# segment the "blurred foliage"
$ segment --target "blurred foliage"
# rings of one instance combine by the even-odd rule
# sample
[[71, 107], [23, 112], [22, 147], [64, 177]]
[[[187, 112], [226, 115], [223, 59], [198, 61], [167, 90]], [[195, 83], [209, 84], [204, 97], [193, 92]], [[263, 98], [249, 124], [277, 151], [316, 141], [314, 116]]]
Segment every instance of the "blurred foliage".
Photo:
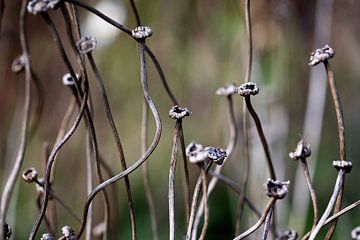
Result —
[[[240, 83], [244, 80], [248, 46], [244, 18], [244, 1], [187, 0], [175, 1], [158, 0], [154, 1], [136, 0], [143, 25], [151, 26], [155, 34], [147, 43], [159, 58], [170, 85], [182, 106], [188, 107], [194, 114], [183, 122], [186, 142], [194, 140], [206, 145], [226, 146], [228, 135], [226, 101], [214, 94], [217, 88], [232, 82]], [[279, 178], [294, 180], [294, 173], [298, 165], [287, 157], [288, 152], [293, 150], [302, 131], [306, 104], [308, 82], [310, 69], [307, 65], [309, 54], [313, 48], [325, 45], [313, 46], [316, 1], [286, 0], [261, 0], [252, 2], [252, 12], [254, 43], [254, 59], [252, 81], [256, 81], [261, 87], [260, 95], [253, 102], [263, 122], [265, 131], [275, 156], [276, 165], [280, 168]], [[360, 154], [358, 146], [360, 132], [359, 91], [360, 63], [360, 14], [360, 0], [334, 0], [331, 42], [337, 52], [336, 57], [331, 61], [344, 107], [348, 159], [353, 162], [353, 172], [347, 176], [343, 207], [360, 198], [357, 183]], [[140, 127], [143, 96], [141, 91], [138, 59], [135, 41], [114, 29], [115, 39], [106, 45], [100, 41], [95, 57], [103, 75], [118, 129], [123, 143], [128, 164], [135, 162], [140, 155]], [[29, 16], [28, 26], [33, 65], [45, 88], [45, 108], [37, 133], [30, 139], [23, 168], [32, 167], [43, 169], [43, 141], [53, 144], [61, 121], [71, 97], [70, 91], [62, 85], [61, 78], [66, 71], [47, 28], [39, 16]], [[20, 52], [18, 29], [18, 16], [20, 1], [7, 1], [0, 44], [0, 148], [1, 180], [9, 172], [18, 144], [19, 124], [23, 103], [23, 75], [13, 75], [10, 68], [12, 61]], [[167, 115], [171, 106], [152, 63], [148, 61], [150, 91], [162, 117], [164, 130], [159, 146], [149, 160], [150, 174], [162, 240], [168, 237], [167, 199], [168, 173], [174, 122]], [[82, 124], [79, 129], [59, 154], [54, 185], [55, 191], [81, 215], [85, 196], [85, 132]], [[326, 206], [337, 174], [330, 163], [338, 157], [338, 144], [335, 114], [329, 95], [324, 115], [322, 137], [314, 179], [321, 212]], [[220, 184], [210, 199], [210, 225], [206, 239], [229, 239], [233, 236], [238, 196]], [[35, 207], [36, 193], [33, 187], [19, 180], [12, 208], [9, 212], [9, 220], [12, 225], [16, 222], [14, 229], [17, 239], [26, 239], [37, 213]], [[116, 173], [120, 171], [115, 146], [96, 84], [92, 80], [91, 87], [100, 152]], [[268, 175], [264, 167], [264, 158], [260, 143], [251, 123], [252, 154], [250, 183], [248, 189], [249, 195], [261, 210], [266, 199], [262, 189], [262, 184]], [[139, 239], [151, 239], [150, 219], [144, 194], [141, 169], [130, 175], [138, 227]], [[119, 234], [116, 239], [130, 239], [130, 223], [122, 183], [118, 183], [121, 224], [117, 226]], [[350, 232], [360, 221], [359, 209], [340, 217], [335, 239], [348, 239]], [[242, 142], [237, 144], [236, 153], [225, 167], [225, 173], [240, 184], [242, 173]], [[179, 239], [184, 235], [185, 229], [181, 191], [180, 174], [177, 175], [178, 185], [176, 202], [178, 209], [177, 232]], [[280, 229], [288, 228], [287, 222], [291, 214], [291, 194], [278, 205], [283, 205]], [[111, 3], [119, 4], [123, 11], [126, 26], [135, 27], [135, 22], [127, 0], [118, 0]], [[59, 207], [59, 227], [66, 224], [77, 226], [75, 221]], [[51, 12], [67, 46], [63, 22], [59, 13]], [[256, 220], [246, 207], [243, 231]], [[236, 115], [240, 126], [242, 98], [235, 96]], [[307, 226], [297, 230], [301, 233], [311, 226], [312, 212], [309, 207]], [[101, 220], [101, 204], [95, 200], [97, 223]], [[192, 190], [198, 173], [196, 166], [192, 166]], [[80, 9], [81, 18], [84, 23], [89, 14]], [[150, 116], [151, 129], [149, 139], [153, 137], [153, 122]], [[88, 1], [95, 6], [97, 1]]]

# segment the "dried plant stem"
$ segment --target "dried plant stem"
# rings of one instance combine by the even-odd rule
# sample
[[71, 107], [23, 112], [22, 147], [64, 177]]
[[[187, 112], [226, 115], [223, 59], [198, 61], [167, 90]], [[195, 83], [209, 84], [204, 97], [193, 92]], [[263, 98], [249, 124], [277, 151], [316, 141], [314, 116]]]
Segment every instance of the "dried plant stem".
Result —
[[276, 176], [271, 157], [269, 148], [265, 135], [263, 131], [261, 122], [258, 116], [251, 103], [250, 96], [246, 96], [245, 99], [246, 104], [247, 108], [255, 123], [264, 151], [266, 156], [268, 168], [269, 170], [271, 179], [277, 179]]
[[141, 22], [139, 14], [135, 4], [134, 0], [129, 0], [129, 2], [131, 6], [132, 11], [135, 17], [137, 25], [140, 26], [141, 24]]
[[[229, 129], [230, 135], [228, 144], [226, 149], [227, 155], [228, 156], [224, 159], [224, 163], [221, 165], [217, 165], [214, 172], [217, 174], [220, 174], [223, 167], [225, 163], [231, 156], [234, 150], [237, 140], [237, 130], [235, 116], [234, 112], [232, 96], [230, 95], [228, 96], [227, 97], [227, 108], [229, 119]], [[202, 201], [197, 211], [194, 226], [192, 235], [195, 236], [197, 235], [197, 231], [199, 223], [204, 211], [204, 201]], [[214, 176], [213, 176], [209, 183], [207, 194], [208, 199], [214, 189], [218, 181], [216, 175]]]
[[[148, 168], [148, 164], [149, 163], [145, 162], [142, 168], [145, 193], [149, 210], [150, 217], [151, 221], [151, 225], [153, 238], [154, 240], [158, 240], [159, 238], [158, 231], [157, 216], [151, 188], [150, 179]], [[143, 104], [142, 117], [141, 138], [141, 154], [145, 153], [148, 146], [147, 142], [148, 128], [148, 105], [145, 99], [144, 98]]]
[[[87, 195], [88, 193], [89, 195], [92, 190], [94, 185], [93, 180], [93, 167], [91, 155], [92, 149], [92, 143], [90, 134], [87, 131], [86, 138], [86, 168], [87, 188]], [[86, 231], [85, 238], [86, 240], [90, 240], [92, 239], [92, 235], [93, 215], [93, 205], [91, 205], [89, 209], [89, 214], [87, 220]]]
[[[92, 69], [96, 77], [106, 111], [107, 116], [108, 120], [110, 126], [118, 149], [119, 157], [122, 167], [122, 171], [126, 170], [127, 167], [124, 153], [119, 134], [114, 121], [111, 110], [107, 95], [103, 81], [100, 73], [97, 67], [94, 59], [91, 53], [88, 53], [87, 56], [90, 63]], [[124, 179], [125, 186], [127, 194], [128, 202], [128, 207], [130, 215], [132, 230], [132, 238], [136, 240], [136, 223], [134, 210], [133, 205], [131, 190], [130, 182], [128, 176], [125, 176]]]
[[153, 102], [148, 89], [147, 80], [146, 68], [145, 55], [145, 43], [140, 41], [138, 43], [140, 59], [141, 71], [141, 82], [145, 98], [151, 110], [154, 117], [156, 128], [155, 135], [151, 144], [145, 153], [133, 164], [126, 169], [126, 170], [119, 173], [112, 178], [108, 179], [96, 186], [92, 192], [88, 197], [84, 207], [82, 223], [78, 232], [78, 237], [80, 238], [83, 232], [87, 215], [89, 205], [97, 194], [105, 188], [110, 185], [119, 180], [123, 178], [135, 170], [143, 164], [148, 158], [155, 149], [160, 139], [161, 135], [162, 126], [161, 125], [161, 120], [157, 110]]
[[26, 8], [27, 0], [23, 0], [20, 12], [20, 27], [19, 25], [20, 40], [22, 51], [22, 55], [24, 56], [25, 66], [25, 86], [24, 107], [20, 135], [20, 142], [12, 169], [7, 179], [2, 193], [0, 207], [0, 239], [4, 239], [4, 235], [3, 228], [6, 222], [6, 218], [11, 198], [17, 178], [20, 172], [21, 167], [23, 162], [26, 149], [28, 135], [30, 114], [31, 100], [31, 63], [26, 30]]
[[264, 227], [262, 238], [262, 240], [267, 240], [269, 229], [270, 229], [272, 216], [273, 209], [272, 207], [266, 217]]
[[248, 236], [259, 228], [265, 220], [269, 212], [273, 207], [276, 201], [276, 199], [271, 197], [267, 204], [260, 218], [256, 224], [255, 224], [250, 228], [243, 233], [236, 237], [234, 240], [238, 240], [243, 239]]
[[[208, 198], [207, 179], [207, 175], [204, 166], [202, 166], [202, 173], [203, 171], [202, 178], [202, 182], [203, 196], [204, 210], [204, 221], [201, 233], [199, 239], [200, 240], [204, 240], [208, 226], [209, 222], [209, 213], [208, 202]], [[193, 234], [192, 238], [195, 240], [196, 240], [196, 235], [194, 236]]]
[[317, 197], [316, 192], [313, 185], [306, 160], [306, 158], [301, 158], [300, 161], [303, 171], [304, 175], [311, 198], [313, 207], [313, 229], [317, 223], [319, 219], [319, 213], [317, 201]]
[[175, 234], [176, 219], [175, 216], [175, 179], [176, 171], [177, 157], [179, 137], [179, 131], [181, 120], [180, 118], [180, 120], [176, 120], [176, 122], [173, 133], [173, 143], [171, 156], [169, 174], [169, 184], [168, 193], [169, 221], [169, 238], [170, 240], [174, 240], [176, 235]]
[[344, 170], [340, 170], [334, 187], [333, 193], [323, 214], [319, 221], [315, 227], [311, 232], [309, 239], [310, 240], [314, 240], [320, 230], [323, 226], [327, 218], [330, 214], [332, 209], [333, 209], [335, 203], [338, 195], [340, 191], [344, 178], [345, 172]]
[[33, 116], [31, 120], [31, 125], [29, 131], [29, 138], [33, 137], [40, 123], [40, 121], [42, 114], [44, 106], [44, 87], [37, 75], [31, 67], [31, 77], [33, 84], [34, 82], [35, 91], [37, 98], [36, 107], [34, 111]]
[[[341, 105], [340, 98], [337, 90], [333, 72], [331, 69], [329, 62], [326, 59], [324, 62], [324, 66], [326, 70], [328, 82], [330, 87], [331, 92], [336, 113], [337, 119], [338, 128], [339, 136], [339, 142], [340, 160], [346, 160], [346, 155], [345, 132], [345, 128], [344, 124], [343, 111]], [[339, 193], [337, 197], [336, 203], [334, 209], [334, 213], [337, 213], [341, 208], [341, 203], [342, 203], [344, 183], [345, 179], [343, 179]], [[337, 223], [337, 219], [333, 221], [333, 222], [327, 233], [325, 239], [327, 240], [331, 239], [336, 227]], [[342, 176], [345, 178], [345, 175]]]
[[248, 59], [245, 79], [245, 83], [249, 82], [251, 77], [252, 64], [253, 56], [253, 47], [252, 32], [251, 15], [251, 11], [250, 0], [246, 0], [245, 3], [245, 14], [246, 26], [248, 41]]

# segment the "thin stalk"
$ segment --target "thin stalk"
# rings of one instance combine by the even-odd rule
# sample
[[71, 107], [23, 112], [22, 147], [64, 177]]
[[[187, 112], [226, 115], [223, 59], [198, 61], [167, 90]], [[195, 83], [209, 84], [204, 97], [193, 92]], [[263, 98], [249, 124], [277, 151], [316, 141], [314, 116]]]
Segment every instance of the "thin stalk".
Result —
[[262, 240], [267, 240], [268, 235], [270, 228], [272, 216], [273, 209], [272, 207], [266, 217], [264, 227], [262, 238]]
[[176, 122], [173, 133], [173, 143], [171, 156], [169, 174], [169, 181], [168, 196], [169, 218], [169, 238], [170, 240], [174, 240], [175, 238], [175, 228], [176, 224], [175, 211], [175, 181], [176, 169], [177, 159], [178, 145], [179, 131], [181, 120], [181, 119], [177, 120], [176, 121]]
[[32, 138], [36, 132], [37, 129], [40, 123], [40, 121], [42, 114], [44, 106], [44, 87], [37, 75], [31, 67], [31, 78], [34, 85], [37, 98], [36, 108], [35, 108], [33, 116], [31, 120], [31, 125], [29, 131], [29, 137]]
[[5, 8], [5, 0], [0, 0], [0, 37], [2, 33], [2, 24], [3, 16]]
[[[87, 131], [86, 138], [86, 168], [87, 188], [87, 194], [89, 194], [92, 190], [94, 185], [93, 180], [93, 167], [91, 155], [92, 149], [92, 143], [91, 138], [89, 133]], [[94, 208], [92, 203], [89, 210], [89, 214], [87, 220], [86, 230], [85, 239], [88, 240], [92, 240], [93, 212]]]
[[265, 154], [266, 155], [267, 163], [271, 179], [277, 179], [276, 176], [271, 157], [269, 148], [265, 135], [263, 131], [261, 122], [258, 116], [251, 103], [250, 96], [245, 96], [245, 100], [247, 108], [255, 123], [259, 137], [261, 141]]
[[137, 25], [140, 26], [141, 24], [141, 22], [139, 14], [135, 3], [134, 0], [129, 0], [129, 2], [131, 6], [132, 11], [135, 17]]
[[234, 240], [238, 240], [243, 239], [251, 234], [259, 228], [265, 220], [269, 212], [273, 207], [276, 201], [276, 198], [271, 198], [268, 202], [260, 218], [257, 223], [256, 223], [250, 228], [243, 233], [236, 237]]
[[4, 238], [3, 226], [4, 226], [6, 222], [6, 218], [11, 198], [18, 175], [19, 176], [21, 167], [23, 163], [27, 144], [29, 126], [31, 102], [31, 62], [29, 50], [28, 43], [26, 28], [26, 10], [27, 0], [23, 0], [20, 12], [20, 19], [19, 30], [22, 53], [24, 57], [25, 65], [25, 88], [24, 107], [20, 135], [20, 142], [14, 163], [11, 171], [6, 181], [1, 198], [0, 209], [0, 239]]
[[[150, 178], [148, 168], [148, 164], [146, 161], [143, 165], [142, 169], [143, 173], [143, 178], [145, 193], [147, 201], [150, 217], [151, 221], [151, 225], [153, 237], [154, 240], [158, 240], [159, 239], [158, 234], [158, 226], [157, 221], [156, 210], [153, 198], [152, 190], [151, 189]], [[147, 142], [148, 128], [148, 105], [145, 99], [144, 98], [143, 103], [142, 121], [141, 134], [141, 154], [145, 153], [148, 146]]]
[[[202, 201], [204, 204], [204, 221], [201, 233], [199, 239], [200, 240], [204, 240], [208, 226], [209, 222], [209, 211], [208, 202], [208, 198], [207, 177], [206, 170], [203, 165], [202, 168], [203, 175], [202, 173], [202, 179], [203, 201]], [[196, 235], [194, 236], [193, 234], [193, 239], [196, 239]]]
[[341, 169], [338, 174], [336, 182], [334, 188], [333, 193], [328, 203], [327, 207], [319, 221], [315, 227], [311, 232], [309, 239], [310, 240], [314, 240], [320, 230], [323, 226], [328, 216], [330, 215], [331, 211], [333, 208], [342, 185], [344, 179], [345, 171]]
[[319, 217], [319, 213], [317, 201], [317, 197], [316, 192], [313, 185], [306, 160], [306, 158], [301, 158], [300, 160], [303, 171], [307, 185], [308, 189], [310, 193], [311, 198], [313, 207], [313, 224], [312, 228], [314, 228], [318, 221]]
[[[91, 53], [88, 53], [87, 56], [90, 63], [92, 69], [94, 73], [99, 87], [105, 108], [109, 124], [111, 128], [117, 147], [122, 168], [123, 172], [127, 168], [126, 163], [125, 156], [120, 138], [118, 131], [113, 118], [110, 106], [105, 88], [103, 80], [101, 76], [100, 72], [97, 67], [94, 59]], [[128, 208], [130, 215], [132, 230], [132, 238], [136, 240], [136, 222], [134, 210], [130, 182], [128, 176], [124, 176], [124, 181], [127, 194], [128, 202]]]
[[[217, 174], [220, 174], [223, 167], [226, 161], [232, 156], [237, 140], [237, 129], [235, 116], [234, 112], [232, 96], [230, 95], [228, 96], [227, 97], [227, 109], [228, 113], [229, 135], [230, 135], [228, 143], [226, 150], [227, 156], [224, 160], [223, 164], [221, 165], [217, 165], [214, 172]], [[197, 235], [197, 231], [199, 223], [204, 211], [204, 202], [202, 201], [199, 207], [197, 212], [192, 235], [195, 236]], [[209, 183], [208, 190], [207, 194], [209, 198], [216, 185], [218, 181], [216, 175], [214, 176], [213, 176]]]
[[83, 232], [84, 228], [88, 209], [89, 205], [97, 194], [108, 186], [130, 174], [144, 163], [155, 149], [160, 139], [162, 129], [161, 120], [158, 112], [149, 92], [147, 82], [147, 78], [145, 56], [145, 43], [140, 41], [138, 44], [140, 58], [141, 78], [141, 82], [145, 98], [146, 99], [154, 117], [156, 128], [155, 134], [153, 140], [151, 144], [145, 153], [133, 164], [126, 169], [126, 170], [119, 173], [113, 177], [106, 180], [101, 183], [95, 187], [91, 194], [89, 194], [86, 202], [84, 207], [82, 223], [78, 232], [78, 238], [80, 238]]

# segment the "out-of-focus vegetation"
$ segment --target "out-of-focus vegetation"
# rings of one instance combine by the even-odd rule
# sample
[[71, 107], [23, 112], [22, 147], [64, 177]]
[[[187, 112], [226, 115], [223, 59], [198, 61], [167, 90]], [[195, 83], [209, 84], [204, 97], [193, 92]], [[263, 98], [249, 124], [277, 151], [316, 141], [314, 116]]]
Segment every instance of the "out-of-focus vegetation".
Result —
[[[334, 0], [324, 4], [332, 4], [329, 42], [314, 42], [314, 27], [317, 16], [316, 1], [286, 0], [252, 1], [251, 13], [253, 22], [254, 54], [252, 81], [259, 83], [261, 90], [253, 103], [263, 122], [280, 180], [295, 180], [295, 173], [299, 165], [288, 157], [302, 134], [311, 68], [307, 65], [309, 54], [312, 50], [330, 42], [336, 51], [336, 57], [331, 61], [344, 109], [348, 160], [353, 161], [353, 170], [346, 178], [343, 207], [360, 198], [358, 187], [360, 123], [359, 105], [360, 73], [360, 2], [356, 0]], [[203, 144], [226, 147], [228, 136], [226, 105], [225, 99], [215, 95], [216, 89], [232, 82], [239, 84], [244, 81], [248, 47], [244, 16], [244, 1], [219, 1], [209, 0], [153, 1], [136, 0], [143, 25], [150, 25], [155, 34], [146, 42], [157, 55], [170, 85], [182, 106], [188, 107], [194, 113], [183, 122], [186, 143], [195, 140]], [[124, 147], [128, 166], [140, 157], [140, 129], [143, 98], [141, 88], [136, 42], [114, 28], [112, 41], [102, 41], [101, 26], [95, 24], [84, 11], [80, 10], [81, 18], [88, 34], [93, 30], [100, 43], [94, 54], [104, 78], [116, 122]], [[23, 168], [36, 167], [42, 175], [44, 153], [42, 147], [45, 140], [53, 145], [63, 115], [70, 100], [71, 92], [62, 83], [61, 78], [67, 71], [60, 58], [47, 28], [41, 18], [28, 15], [28, 27], [33, 66], [45, 88], [45, 108], [36, 133], [30, 140], [27, 149]], [[0, 41], [0, 148], [1, 179], [5, 178], [11, 167], [17, 149], [24, 90], [23, 76], [11, 74], [11, 63], [20, 52], [18, 29], [19, 1], [7, 1]], [[165, 93], [153, 65], [149, 62], [149, 88], [163, 120], [163, 134], [159, 145], [149, 160], [150, 175], [162, 240], [168, 238], [168, 219], [167, 198], [168, 176], [174, 121], [167, 116], [172, 105]], [[83, 124], [75, 135], [59, 153], [54, 186], [57, 193], [81, 215], [86, 194], [85, 161], [85, 132]], [[314, 184], [318, 193], [320, 212], [325, 208], [331, 194], [337, 173], [332, 166], [332, 161], [338, 159], [338, 141], [335, 115], [329, 93], [327, 96], [320, 144], [314, 174]], [[219, 183], [210, 200], [210, 223], [206, 239], [230, 239], [234, 233], [238, 196]], [[8, 218], [9, 222], [14, 226], [15, 239], [26, 239], [37, 215], [35, 204], [37, 195], [34, 187], [19, 180]], [[251, 143], [250, 181], [248, 187], [249, 196], [261, 210], [266, 200], [262, 185], [268, 177], [264, 155], [254, 128], [251, 121], [250, 139]], [[116, 173], [121, 170], [103, 106], [92, 75], [91, 83], [95, 122], [101, 154]], [[144, 191], [141, 169], [130, 175], [139, 239], [151, 239], [150, 220]], [[307, 225], [300, 225], [294, 213], [293, 183], [289, 194], [279, 205], [278, 222], [280, 229], [294, 228], [301, 234], [312, 227], [312, 212], [309, 204]], [[122, 183], [117, 182], [121, 222], [117, 239], [130, 239], [131, 232], [124, 187]], [[349, 239], [351, 229], [360, 224], [360, 211], [356, 209], [340, 218], [334, 239]], [[242, 177], [242, 142], [236, 145], [236, 153], [226, 164], [225, 173], [240, 184]], [[134, 27], [135, 21], [127, 0], [101, 0], [118, 6], [125, 26]], [[182, 213], [183, 199], [180, 195], [176, 198], [178, 210], [177, 233], [180, 239], [186, 231]], [[58, 212], [58, 226], [69, 225], [77, 227], [78, 223], [62, 210]], [[245, 220], [240, 229], [245, 230], [256, 221], [251, 212], [245, 207]], [[241, 140], [242, 130], [240, 126], [242, 99], [237, 95], [234, 99]], [[58, 12], [52, 11], [51, 15], [65, 37], [63, 21]], [[100, 202], [95, 201], [96, 224], [101, 221], [102, 209]], [[191, 166], [191, 190], [200, 171], [196, 166]], [[180, 173], [177, 186], [181, 194]], [[88, 1], [95, 7], [98, 1]], [[154, 134], [151, 127], [149, 138]], [[305, 181], [299, 185], [306, 188]]]

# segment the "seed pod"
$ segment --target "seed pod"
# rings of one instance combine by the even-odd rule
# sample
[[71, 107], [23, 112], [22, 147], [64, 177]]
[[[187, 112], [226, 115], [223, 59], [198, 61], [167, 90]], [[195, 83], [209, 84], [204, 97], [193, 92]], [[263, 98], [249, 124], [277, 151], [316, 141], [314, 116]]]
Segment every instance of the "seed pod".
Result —
[[266, 183], [264, 185], [265, 191], [267, 196], [276, 198], [277, 199], [282, 199], [285, 197], [288, 192], [288, 187], [290, 183], [290, 181], [283, 182], [276, 180], [268, 179]]
[[335, 53], [334, 49], [329, 45], [328, 44], [323, 47], [324, 48], [317, 49], [311, 53], [310, 59], [308, 64], [311, 66], [315, 66], [318, 64], [334, 57]]
[[294, 152], [290, 152], [289, 155], [290, 158], [294, 160], [298, 160], [302, 158], [304, 159], [309, 157], [311, 154], [311, 152], [310, 145], [303, 140], [300, 140], [298, 143], [296, 148]]
[[50, 9], [54, 9], [57, 8], [60, 1], [61, 0], [30, 0], [32, 1], [28, 2], [27, 9], [28, 12], [35, 15], [39, 13], [46, 12]]
[[142, 40], [152, 36], [153, 32], [150, 27], [146, 26], [139, 26], [132, 30], [132, 37], [138, 40]]
[[78, 48], [79, 53], [84, 54], [90, 53], [95, 49], [97, 45], [97, 41], [95, 37], [91, 36], [84, 36], [86, 37], [82, 37], [76, 44], [77, 50]]
[[38, 174], [35, 168], [29, 168], [23, 172], [22, 177], [25, 182], [30, 183], [34, 182], [37, 178]]
[[169, 112], [169, 116], [174, 119], [181, 119], [187, 116], [190, 116], [191, 114], [191, 112], [186, 108], [182, 108], [176, 105], [172, 107]]
[[245, 97], [245, 96], [256, 95], [259, 93], [259, 88], [256, 83], [252, 82], [249, 82], [245, 83], [236, 88], [236, 92], [242, 96]]
[[352, 168], [352, 162], [343, 160], [337, 160], [333, 161], [333, 166], [338, 170], [343, 170], [347, 173], [350, 173]]

